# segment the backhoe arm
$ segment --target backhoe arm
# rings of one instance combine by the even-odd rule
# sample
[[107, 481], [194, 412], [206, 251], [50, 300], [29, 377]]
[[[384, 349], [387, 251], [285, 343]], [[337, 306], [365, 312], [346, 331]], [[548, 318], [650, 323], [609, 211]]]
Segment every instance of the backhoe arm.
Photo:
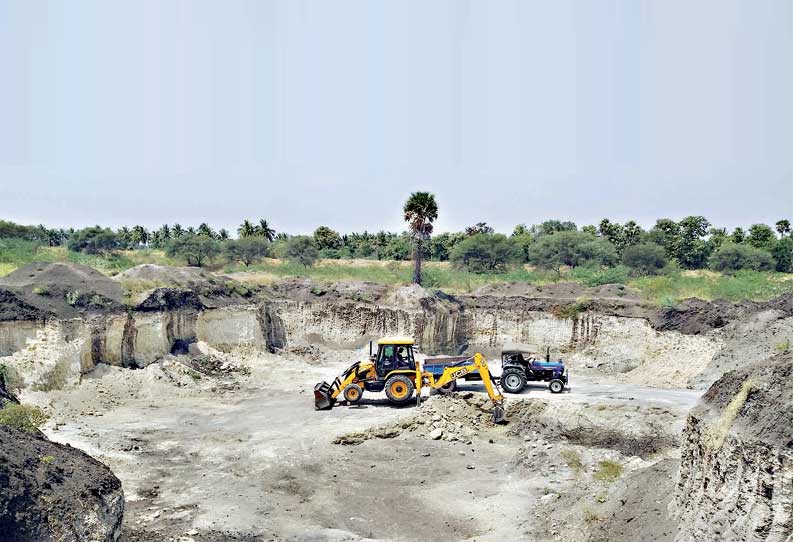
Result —
[[441, 375], [436, 379], [433, 374], [428, 374], [428, 381], [430, 386], [435, 389], [441, 388], [451, 382], [476, 371], [479, 373], [484, 384], [489, 397], [494, 406], [493, 411], [493, 421], [496, 423], [502, 422], [505, 417], [505, 413], [503, 404], [504, 398], [496, 386], [489, 370], [487, 362], [482, 354], [476, 352], [473, 357], [460, 364], [447, 367], [445, 367]]

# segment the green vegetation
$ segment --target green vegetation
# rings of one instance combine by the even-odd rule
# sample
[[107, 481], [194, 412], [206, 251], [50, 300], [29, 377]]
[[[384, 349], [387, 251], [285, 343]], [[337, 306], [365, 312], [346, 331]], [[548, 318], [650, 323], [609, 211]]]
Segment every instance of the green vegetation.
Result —
[[314, 243], [313, 238], [305, 236], [296, 236], [288, 240], [284, 251], [284, 255], [286, 259], [292, 263], [301, 265], [305, 268], [313, 266], [319, 257], [319, 253]]
[[663, 247], [653, 243], [644, 243], [627, 247], [623, 252], [622, 260], [624, 265], [631, 268], [633, 275], [655, 275], [660, 273], [670, 263]]
[[270, 243], [262, 237], [250, 236], [235, 240], [229, 240], [222, 244], [226, 257], [233, 262], [239, 262], [248, 267], [253, 263], [269, 255], [270, 249]]
[[640, 292], [648, 300], [661, 305], [668, 305], [690, 297], [706, 300], [725, 299], [730, 301], [753, 300], [767, 300], [785, 294], [792, 294], [792, 277], [787, 274], [750, 271], [743, 271], [729, 275], [713, 272], [699, 271], [697, 272], [677, 272], [661, 276], [637, 278], [629, 281], [627, 285]]
[[40, 461], [46, 464], [50, 464], [51, 463], [55, 460], [54, 456], [49, 455], [45, 455], [40, 457]]
[[505, 236], [500, 234], [478, 233], [466, 238], [453, 248], [450, 259], [456, 268], [464, 269], [473, 273], [506, 273], [511, 265], [521, 261], [522, 257], [520, 249]]
[[7, 403], [0, 411], [0, 425], [5, 425], [29, 432], [34, 432], [46, 421], [48, 417], [42, 410], [35, 406], [12, 403]]
[[184, 235], [171, 241], [166, 248], [166, 254], [169, 256], [184, 259], [189, 266], [196, 266], [200, 267], [210, 262], [219, 255], [221, 248], [219, 243], [210, 237], [205, 235]]
[[774, 269], [775, 263], [771, 253], [767, 251], [750, 245], [738, 244], [729, 242], [720, 246], [711, 256], [709, 260], [709, 267], [715, 271], [730, 272], [745, 270], [765, 271]]
[[412, 280], [415, 284], [422, 285], [421, 261], [424, 256], [423, 245], [425, 241], [429, 239], [433, 229], [433, 222], [438, 218], [438, 207], [434, 195], [428, 192], [414, 192], [410, 196], [403, 207], [404, 219], [408, 224], [410, 232], [414, 242], [414, 270]]
[[622, 475], [623, 468], [619, 463], [609, 460], [599, 461], [597, 470], [593, 473], [593, 477], [595, 480], [607, 483], [613, 483]]

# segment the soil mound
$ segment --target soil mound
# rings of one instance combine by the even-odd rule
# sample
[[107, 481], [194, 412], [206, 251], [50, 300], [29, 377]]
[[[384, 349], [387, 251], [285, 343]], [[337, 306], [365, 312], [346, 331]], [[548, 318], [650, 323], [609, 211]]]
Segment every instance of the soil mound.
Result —
[[8, 313], [6, 319], [34, 319], [52, 315], [61, 318], [72, 318], [87, 312], [115, 312], [122, 309], [123, 290], [119, 284], [90, 267], [78, 264], [57, 262], [59, 263], [32, 263], [18, 269], [10, 274], [0, 278], [0, 285], [11, 291], [22, 303], [13, 300], [6, 293], [5, 300], [0, 300], [0, 314]]
[[551, 299], [563, 301], [573, 301], [580, 299], [634, 301], [642, 301], [636, 294], [621, 284], [608, 284], [591, 288], [575, 283], [560, 283], [538, 286], [526, 283], [511, 282], [509, 283], [493, 283], [482, 286], [473, 292], [473, 296], [497, 296], [512, 297], [516, 296], [541, 299]]
[[299, 301], [344, 301], [377, 303], [385, 296], [389, 289], [386, 285], [363, 281], [322, 282], [304, 278], [295, 278], [281, 281], [273, 285], [271, 289], [273, 294], [278, 297]]
[[0, 287], [0, 322], [4, 321], [25, 320], [39, 320], [47, 317], [47, 311], [38, 308], [24, 301], [20, 295], [9, 289]]
[[[164, 310], [187, 307], [199, 308], [204, 307], [216, 307], [240, 303], [253, 294], [249, 288], [226, 276], [212, 274], [203, 269], [194, 267], [170, 267], [151, 264], [143, 264], [125, 271], [115, 276], [114, 280], [126, 289], [141, 310]], [[191, 291], [194, 295], [185, 295], [179, 292]]]
[[710, 302], [692, 298], [686, 299], [676, 306], [661, 310], [651, 322], [658, 331], [678, 331], [685, 334], [694, 335], [705, 333], [714, 329], [725, 327], [729, 323], [747, 318], [754, 314], [769, 310], [777, 310], [792, 315], [792, 297], [788, 295], [783, 295], [770, 301], [764, 302], [749, 301], [738, 303], [734, 303], [724, 300], [718, 300]]
[[49, 441], [45, 437], [6, 426], [0, 426], [0, 532], [6, 542], [24, 542], [57, 540], [63, 542], [108, 542], [118, 539], [124, 508], [124, 499], [120, 480], [104, 465], [77, 449]]

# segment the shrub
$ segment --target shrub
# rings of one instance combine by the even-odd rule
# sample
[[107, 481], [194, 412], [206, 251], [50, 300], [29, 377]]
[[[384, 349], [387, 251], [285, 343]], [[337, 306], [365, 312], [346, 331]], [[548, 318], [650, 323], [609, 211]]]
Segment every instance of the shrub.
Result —
[[709, 260], [709, 267], [714, 270], [718, 271], [729, 272], [743, 270], [751, 270], [762, 271], [774, 269], [774, 262], [772, 256], [766, 251], [743, 244], [725, 243], [713, 254]]
[[467, 238], [453, 248], [450, 259], [456, 267], [476, 273], [505, 273], [510, 264], [514, 264], [521, 260], [520, 249], [509, 239], [501, 234], [488, 234], [480, 233]]
[[624, 252], [623, 257], [623, 264], [631, 268], [634, 274], [641, 275], [655, 275], [662, 271], [668, 264], [668, 260], [664, 248], [654, 243], [646, 243], [627, 247]]
[[297, 236], [289, 239], [285, 247], [284, 255], [290, 262], [300, 264], [306, 267], [313, 266], [319, 256], [318, 251], [312, 238], [305, 236]]
[[619, 463], [609, 460], [599, 461], [597, 470], [594, 472], [593, 476], [596, 480], [608, 483], [611, 483], [615, 481], [621, 476], [623, 468]]
[[267, 256], [270, 251], [270, 244], [265, 238], [257, 236], [251, 236], [235, 240], [226, 241], [223, 246], [225, 254], [229, 261], [242, 263], [247, 267], [252, 263]]
[[116, 233], [109, 229], [98, 226], [94, 226], [77, 231], [68, 240], [68, 248], [72, 251], [90, 254], [108, 255], [121, 248], [121, 243]]
[[35, 406], [12, 403], [7, 403], [0, 411], [0, 425], [5, 425], [29, 432], [34, 432], [47, 420], [47, 416], [42, 410]]
[[319, 226], [314, 232], [313, 236], [316, 247], [321, 250], [326, 249], [340, 249], [342, 246], [342, 240], [340, 236], [337, 232], [326, 226]]
[[189, 266], [201, 267], [210, 261], [219, 254], [221, 250], [219, 242], [206, 236], [200, 235], [183, 235], [171, 241], [168, 245], [166, 251], [168, 256], [184, 259]]

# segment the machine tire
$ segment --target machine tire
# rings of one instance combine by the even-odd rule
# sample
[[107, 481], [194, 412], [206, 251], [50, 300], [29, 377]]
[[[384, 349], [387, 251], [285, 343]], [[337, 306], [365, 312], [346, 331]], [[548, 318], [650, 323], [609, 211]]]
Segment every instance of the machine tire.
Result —
[[351, 405], [356, 404], [360, 402], [363, 396], [363, 391], [361, 387], [356, 384], [348, 384], [344, 389], [342, 393], [343, 398]]
[[457, 387], [457, 380], [453, 380], [451, 381], [445, 385], [438, 388], [437, 389], [440, 393], [445, 395], [451, 393], [455, 391]]
[[388, 378], [384, 389], [390, 402], [397, 405], [402, 405], [407, 403], [411, 400], [415, 388], [413, 380], [407, 376], [402, 374], [398, 374]]
[[565, 386], [564, 382], [559, 379], [554, 379], [549, 382], [549, 388], [550, 392], [555, 394], [560, 393], [564, 390]]
[[513, 393], [519, 393], [523, 390], [527, 382], [526, 375], [521, 369], [508, 369], [503, 372], [501, 379], [501, 386], [506, 392]]

